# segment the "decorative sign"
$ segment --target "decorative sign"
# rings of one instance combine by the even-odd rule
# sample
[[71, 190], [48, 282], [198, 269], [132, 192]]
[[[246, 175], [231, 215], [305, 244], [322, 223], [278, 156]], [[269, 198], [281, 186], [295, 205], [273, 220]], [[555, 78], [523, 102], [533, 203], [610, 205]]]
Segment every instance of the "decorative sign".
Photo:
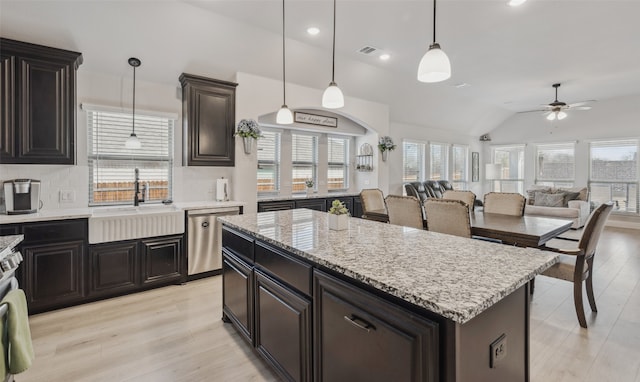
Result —
[[479, 180], [479, 152], [472, 152], [472, 182], [478, 182]]
[[295, 122], [322, 126], [331, 127], [337, 128], [337, 118], [311, 114], [299, 112], [294, 112], [294, 118]]

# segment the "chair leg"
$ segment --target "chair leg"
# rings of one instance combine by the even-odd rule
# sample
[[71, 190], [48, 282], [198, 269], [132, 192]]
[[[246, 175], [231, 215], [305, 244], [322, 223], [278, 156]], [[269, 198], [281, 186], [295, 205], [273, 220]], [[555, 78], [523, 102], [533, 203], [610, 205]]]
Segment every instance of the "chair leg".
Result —
[[583, 303], [582, 288], [582, 282], [574, 282], [574, 304], [579, 323], [582, 328], [587, 328], [586, 319], [584, 311]]
[[589, 269], [589, 274], [586, 280], [586, 287], [587, 295], [590, 307], [593, 312], [597, 312], [597, 309], [594, 296], [593, 289], [592, 281], [593, 269], [593, 256], [591, 259], [587, 260], [587, 262]]

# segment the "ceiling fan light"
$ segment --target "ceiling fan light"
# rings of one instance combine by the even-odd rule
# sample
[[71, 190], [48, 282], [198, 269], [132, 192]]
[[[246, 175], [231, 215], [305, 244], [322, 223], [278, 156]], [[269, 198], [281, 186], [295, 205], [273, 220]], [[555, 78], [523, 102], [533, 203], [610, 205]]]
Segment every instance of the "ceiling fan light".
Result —
[[326, 108], [333, 109], [340, 108], [344, 106], [344, 97], [342, 92], [335, 82], [331, 82], [323, 94], [322, 101], [322, 106]]
[[568, 114], [563, 111], [559, 111], [558, 113], [557, 111], [557, 118], [558, 120], [562, 120], [566, 118]]
[[552, 121], [556, 119], [556, 112], [551, 112], [551, 113], [547, 115], [546, 119], [550, 121]]
[[276, 122], [279, 124], [292, 124], [293, 122], [293, 115], [291, 111], [286, 104], [280, 108], [276, 116]]
[[508, 3], [508, 5], [514, 7], [522, 5], [527, 0], [510, 0]]
[[421, 82], [431, 83], [440, 82], [450, 78], [451, 74], [451, 66], [450, 61], [447, 55], [440, 47], [439, 43], [433, 43], [422, 58], [419, 65], [417, 79]]
[[128, 149], [137, 149], [141, 148], [141, 143], [136, 134], [135, 133], [131, 133], [130, 137], [125, 141], [125, 147]]

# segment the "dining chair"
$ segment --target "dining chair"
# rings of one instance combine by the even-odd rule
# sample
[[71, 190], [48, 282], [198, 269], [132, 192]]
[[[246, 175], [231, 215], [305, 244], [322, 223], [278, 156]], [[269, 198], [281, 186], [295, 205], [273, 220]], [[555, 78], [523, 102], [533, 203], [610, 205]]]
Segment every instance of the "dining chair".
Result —
[[524, 196], [518, 193], [488, 192], [484, 197], [484, 212], [517, 216], [523, 216], [526, 200]]
[[469, 205], [461, 200], [433, 199], [429, 199], [424, 204], [427, 220], [427, 230], [447, 234], [471, 238], [471, 228], [469, 210]]
[[[543, 249], [560, 253], [560, 261], [542, 273], [543, 275], [564, 280], [573, 282], [574, 300], [574, 305], [580, 326], [587, 329], [587, 327], [583, 304], [582, 283], [586, 280], [586, 291], [590, 307], [593, 312], [597, 312], [593, 289], [593, 262], [599, 238], [603, 230], [605, 223], [613, 208], [613, 203], [606, 203], [601, 205], [593, 211], [583, 229], [582, 235], [577, 245], [577, 248], [564, 249], [553, 246], [544, 246]], [[553, 243], [557, 243], [561, 240], [554, 240]]]
[[422, 214], [422, 209], [419, 201], [416, 197], [410, 196], [388, 195], [385, 200], [389, 218], [389, 223], [392, 224], [416, 228], [420, 229], [424, 229], [424, 224]]
[[469, 191], [446, 190], [443, 195], [443, 199], [448, 200], [459, 200], [465, 202], [469, 207], [469, 209], [473, 210], [475, 203], [476, 196], [473, 192]]
[[362, 189], [360, 193], [360, 198], [361, 200], [363, 213], [362, 218], [367, 219], [367, 212], [374, 211], [384, 211], [386, 214], [386, 206], [383, 193], [380, 189]]

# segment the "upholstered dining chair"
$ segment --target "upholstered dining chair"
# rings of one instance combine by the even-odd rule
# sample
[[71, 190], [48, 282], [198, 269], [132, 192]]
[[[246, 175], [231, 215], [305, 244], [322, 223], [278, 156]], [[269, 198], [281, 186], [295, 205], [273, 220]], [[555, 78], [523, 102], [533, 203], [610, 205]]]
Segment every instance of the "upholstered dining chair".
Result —
[[471, 238], [471, 230], [469, 210], [469, 205], [461, 200], [429, 199], [424, 204], [425, 211], [427, 219], [427, 229], [430, 231], [459, 236], [464, 237]]
[[526, 200], [524, 196], [518, 193], [488, 192], [484, 197], [484, 212], [517, 216], [523, 216], [525, 207]]
[[476, 196], [473, 192], [469, 191], [448, 190], [443, 193], [443, 199], [450, 200], [459, 200], [465, 202], [469, 207], [469, 209], [473, 210], [475, 203]]
[[362, 205], [363, 214], [362, 218], [367, 219], [367, 212], [376, 211], [384, 211], [386, 214], [386, 206], [384, 197], [383, 192], [379, 189], [362, 189], [360, 193], [360, 197]]
[[[545, 246], [543, 249], [561, 253], [559, 262], [543, 272], [543, 275], [564, 280], [573, 282], [574, 296], [574, 305], [580, 326], [587, 329], [587, 327], [583, 304], [582, 283], [586, 280], [586, 291], [590, 307], [593, 312], [597, 312], [593, 289], [593, 283], [592, 279], [594, 266], [593, 262], [599, 238], [603, 230], [605, 223], [613, 208], [613, 203], [602, 204], [593, 211], [583, 229], [582, 235], [578, 243], [577, 248], [565, 249], [549, 246]], [[556, 244], [562, 240], [551, 240], [548, 245]]]
[[416, 197], [410, 196], [388, 195], [385, 200], [389, 218], [389, 223], [392, 224], [416, 228], [420, 229], [424, 229], [424, 224], [422, 214], [422, 209], [419, 201]]

